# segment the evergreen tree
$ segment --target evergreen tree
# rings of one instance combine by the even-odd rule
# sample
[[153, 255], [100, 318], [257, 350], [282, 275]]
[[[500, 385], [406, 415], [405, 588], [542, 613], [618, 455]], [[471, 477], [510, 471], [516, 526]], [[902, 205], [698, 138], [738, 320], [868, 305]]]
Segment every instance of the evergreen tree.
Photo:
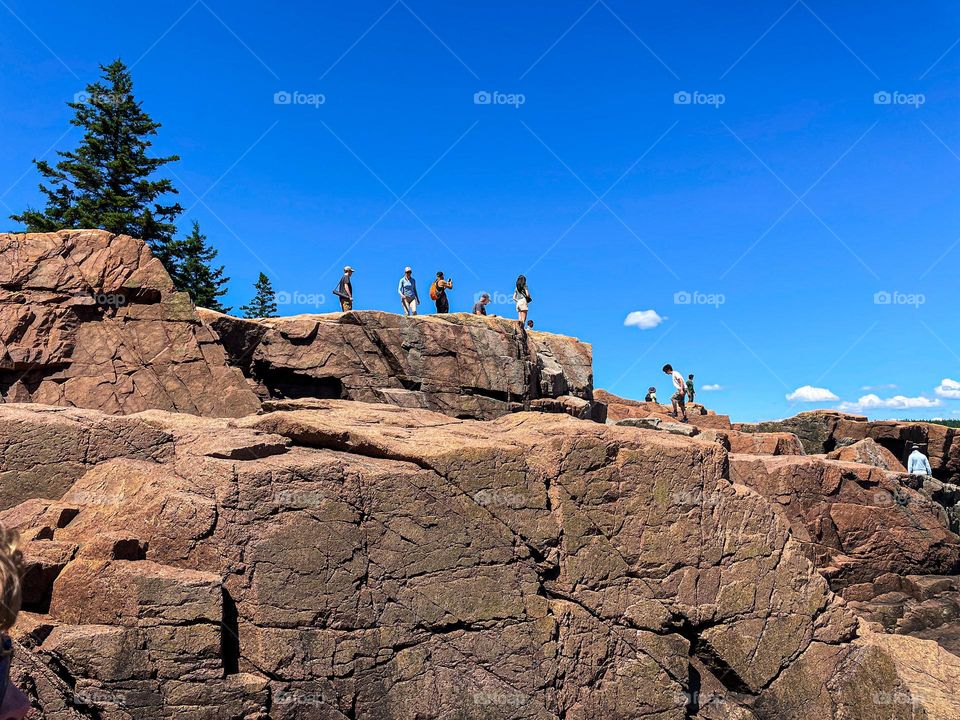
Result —
[[245, 318], [258, 318], [275, 317], [277, 311], [276, 294], [269, 279], [265, 274], [261, 272], [257, 281], [254, 286], [256, 292], [249, 304], [245, 305], [240, 308]]
[[46, 206], [43, 210], [29, 209], [11, 218], [26, 225], [27, 232], [47, 232], [67, 228], [98, 228], [143, 239], [163, 263], [168, 264], [175, 231], [174, 219], [183, 211], [179, 204], [163, 204], [164, 197], [177, 192], [169, 179], [155, 179], [155, 172], [168, 163], [179, 160], [179, 156], [155, 157], [150, 156], [151, 140], [160, 125], [148, 116], [134, 96], [132, 78], [124, 63], [118, 59], [108, 66], [101, 66], [102, 80], [86, 86], [86, 96], [68, 104], [75, 114], [70, 122], [85, 132], [76, 150], [58, 153], [61, 159], [54, 167], [45, 161], [34, 161], [43, 178], [39, 188], [46, 197]]
[[206, 235], [202, 234], [198, 222], [194, 220], [191, 234], [183, 240], [176, 241], [171, 245], [172, 270], [171, 275], [178, 290], [188, 292], [195, 305], [222, 312], [229, 312], [230, 308], [222, 306], [218, 298], [226, 294], [229, 278], [225, 277], [223, 265], [214, 268], [211, 264], [217, 255], [217, 250], [208, 244]]

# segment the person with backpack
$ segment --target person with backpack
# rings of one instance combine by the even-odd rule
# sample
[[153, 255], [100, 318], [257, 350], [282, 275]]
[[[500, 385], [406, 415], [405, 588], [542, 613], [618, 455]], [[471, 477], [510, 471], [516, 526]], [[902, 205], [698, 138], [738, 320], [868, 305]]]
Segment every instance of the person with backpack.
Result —
[[682, 422], [688, 422], [685, 405], [686, 387], [684, 380], [681, 374], [673, 369], [669, 363], [662, 367], [663, 372], [671, 377], [674, 392], [671, 398], [672, 410], [671, 414], [674, 418], [678, 418], [678, 407], [682, 414]]
[[437, 271], [437, 278], [431, 286], [430, 291], [430, 298], [436, 302], [436, 312], [439, 314], [445, 314], [449, 312], [449, 301], [446, 294], [446, 290], [452, 289], [453, 281], [444, 279], [444, 273], [441, 271]]
[[646, 395], [644, 399], [645, 402], [657, 403], [656, 390], [654, 386], [649, 387]]
[[694, 374], [689, 374], [686, 383], [686, 389], [690, 404], [693, 404], [695, 395], [694, 378]]
[[517, 280], [516, 287], [513, 297], [518, 314], [520, 327], [525, 330], [525, 324], [527, 319], [528, 305], [532, 300], [528, 290], [526, 279], [524, 275], [520, 275]]
[[405, 268], [404, 274], [401, 278], [398, 287], [398, 292], [400, 296], [403, 309], [406, 316], [417, 316], [417, 307], [420, 303], [415, 280], [412, 275], [412, 270], [409, 266]]
[[353, 301], [351, 277], [354, 271], [350, 265], [344, 267], [344, 273], [339, 282], [338, 286], [333, 292], [339, 299], [342, 311], [346, 312], [353, 309]]

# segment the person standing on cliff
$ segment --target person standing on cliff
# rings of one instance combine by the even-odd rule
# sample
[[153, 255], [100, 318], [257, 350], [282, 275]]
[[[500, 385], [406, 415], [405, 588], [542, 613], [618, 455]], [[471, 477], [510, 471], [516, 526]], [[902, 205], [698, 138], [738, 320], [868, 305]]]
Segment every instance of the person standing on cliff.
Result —
[[353, 309], [353, 301], [351, 277], [354, 271], [350, 265], [344, 267], [344, 273], [334, 293], [339, 299], [342, 311], [346, 312]]
[[692, 405], [694, 402], [695, 393], [694, 380], [694, 375], [689, 373], [686, 383], [686, 390], [689, 401]]
[[[490, 297], [489, 293], [483, 292], [473, 307], [472, 314], [477, 315], [488, 316], [486, 309], [486, 305], [490, 303]], [[495, 315], [490, 317], [496, 317]]]
[[671, 415], [676, 418], [678, 415], [678, 407], [682, 414], [682, 422], [688, 422], [685, 405], [686, 387], [685, 382], [681, 374], [673, 369], [670, 364], [665, 364], [662, 369], [664, 373], [671, 376], [674, 392], [671, 398], [672, 410]]
[[914, 444], [911, 453], [908, 458], [908, 473], [915, 475], [923, 475], [932, 476], [932, 470], [928, 459], [921, 450], [919, 445]]
[[513, 297], [517, 308], [519, 322], [521, 329], [525, 331], [525, 324], [527, 319], [528, 305], [532, 300], [527, 287], [527, 282], [524, 275], [520, 275], [517, 280], [516, 287]]
[[444, 314], [449, 313], [449, 301], [446, 294], [446, 290], [453, 288], [453, 280], [445, 280], [443, 271], [438, 271], [436, 280], [431, 288], [431, 298], [435, 301], [437, 314]]
[[398, 290], [401, 300], [401, 304], [404, 310], [404, 314], [408, 316], [417, 316], [417, 307], [420, 303], [415, 280], [412, 275], [412, 270], [409, 266], [405, 268], [404, 274], [399, 283]]

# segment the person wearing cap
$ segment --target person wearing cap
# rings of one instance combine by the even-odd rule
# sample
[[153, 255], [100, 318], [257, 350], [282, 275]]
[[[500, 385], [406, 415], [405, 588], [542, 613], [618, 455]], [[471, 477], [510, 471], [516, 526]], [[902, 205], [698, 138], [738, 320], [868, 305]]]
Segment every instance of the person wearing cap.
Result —
[[404, 274], [399, 283], [398, 290], [401, 300], [401, 304], [404, 310], [404, 314], [408, 316], [413, 315], [417, 315], [417, 307], [420, 303], [415, 280], [412, 276], [412, 270], [409, 266], [405, 268]]
[[[484, 292], [480, 296], [478, 300], [473, 307], [472, 314], [476, 315], [487, 316], [486, 305], [490, 303], [491, 299], [489, 293]], [[488, 315], [491, 317], [498, 317], [495, 315]]]
[[650, 386], [644, 399], [645, 402], [657, 403], [656, 390], [655, 386]]
[[348, 265], [344, 267], [344, 273], [337, 287], [333, 292], [339, 299], [342, 311], [346, 312], [353, 309], [353, 301], [351, 277], [354, 271], [352, 267]]
[[932, 470], [928, 459], [921, 450], [919, 445], [915, 444], [912, 447], [912, 451], [908, 458], [908, 473], [915, 475], [925, 475], [932, 476]]

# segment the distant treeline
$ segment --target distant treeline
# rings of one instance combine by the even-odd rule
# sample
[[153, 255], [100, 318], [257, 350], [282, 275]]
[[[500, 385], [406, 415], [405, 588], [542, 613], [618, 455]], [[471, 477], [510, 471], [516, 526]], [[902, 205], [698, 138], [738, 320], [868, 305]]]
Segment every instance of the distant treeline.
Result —
[[952, 428], [960, 428], [960, 419], [956, 420], [940, 419], [905, 419], [900, 422], [912, 423], [910, 422], [922, 422], [941, 425]]

